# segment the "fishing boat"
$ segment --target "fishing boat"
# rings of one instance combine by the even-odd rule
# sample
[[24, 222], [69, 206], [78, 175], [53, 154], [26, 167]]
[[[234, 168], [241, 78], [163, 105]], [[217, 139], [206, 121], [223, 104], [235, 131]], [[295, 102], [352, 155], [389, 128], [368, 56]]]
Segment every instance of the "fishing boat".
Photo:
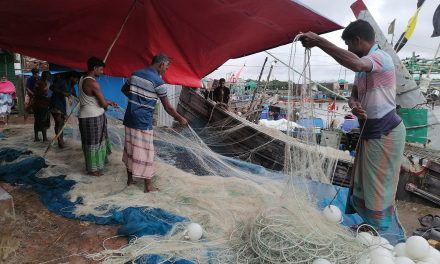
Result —
[[[197, 90], [191, 89], [182, 89], [178, 106], [177, 111], [187, 119], [196, 131], [203, 131], [203, 128], [209, 127], [210, 131], [218, 133], [224, 131], [228, 136], [219, 138], [214, 147], [207, 144], [217, 153], [227, 156], [236, 157], [262, 166], [271, 170], [280, 171], [285, 168], [285, 153], [286, 145], [291, 144], [300, 144], [306, 152], [307, 145], [297, 139], [283, 134], [285, 136], [274, 135], [278, 131], [266, 129], [218, 106], [212, 100], [206, 100]], [[336, 168], [333, 183], [344, 186], [348, 186], [350, 170], [352, 166], [352, 158], [344, 152], [340, 151]], [[323, 152], [323, 155], [330, 153], [326, 147], [318, 147], [317, 150]], [[332, 154], [339, 151], [335, 149], [332, 149]]]

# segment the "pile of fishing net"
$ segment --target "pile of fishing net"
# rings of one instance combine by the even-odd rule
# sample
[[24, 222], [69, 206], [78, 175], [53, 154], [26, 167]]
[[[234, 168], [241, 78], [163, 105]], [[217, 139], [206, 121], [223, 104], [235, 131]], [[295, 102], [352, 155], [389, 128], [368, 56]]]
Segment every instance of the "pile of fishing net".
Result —
[[[92, 215], [103, 218], [116, 211], [142, 206], [146, 212], [154, 208], [160, 208], [188, 220], [176, 224], [167, 235], [130, 237], [128, 245], [118, 249], [105, 248], [102, 252], [86, 254], [86, 257], [106, 263], [121, 263], [140, 259], [148, 263], [154, 263], [153, 255], [162, 257], [157, 262], [184, 260], [200, 263], [310, 263], [315, 259], [324, 258], [334, 263], [355, 263], [368, 248], [357, 241], [352, 233], [339, 224], [328, 222], [317, 208], [316, 190], [309, 189], [314, 183], [309, 178], [330, 180], [332, 168], [323, 170], [318, 158], [322, 156], [311, 150], [309, 155], [301, 154], [302, 164], [295, 161], [294, 168], [285, 174], [273, 172], [256, 165], [218, 155], [210, 150], [196, 132], [189, 128], [184, 129], [160, 128], [155, 130], [155, 142], [157, 158], [155, 184], [161, 191], [153, 193], [143, 194], [143, 184], [140, 180], [134, 185], [126, 187], [126, 172], [121, 160], [123, 126], [116, 120], [110, 120], [109, 134], [115, 146], [110, 161], [102, 177], [92, 177], [85, 175], [82, 153], [77, 129], [73, 126], [67, 136], [69, 144], [67, 149], [53, 148], [46, 157], [48, 167], [40, 170], [38, 177], [43, 178], [66, 174], [66, 180], [72, 180], [77, 183], [65, 195], [71, 202], [80, 200], [71, 213], [77, 216]], [[40, 142], [31, 142], [32, 133], [29, 127], [16, 127], [10, 126], [8, 144], [31, 150], [36, 154], [42, 154], [46, 145]], [[192, 241], [187, 239], [187, 227], [190, 222], [199, 223], [203, 228], [202, 240]], [[296, 159], [293, 151], [287, 161]], [[327, 189], [334, 189], [326, 184]], [[292, 146], [299, 144], [293, 141]], [[208, 142], [213, 143], [213, 137]]]

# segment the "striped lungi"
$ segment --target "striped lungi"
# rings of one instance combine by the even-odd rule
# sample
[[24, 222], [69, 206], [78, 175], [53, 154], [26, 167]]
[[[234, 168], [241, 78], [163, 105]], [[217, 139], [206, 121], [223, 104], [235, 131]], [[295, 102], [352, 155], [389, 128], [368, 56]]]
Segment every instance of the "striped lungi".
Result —
[[391, 223], [395, 210], [395, 196], [398, 184], [401, 162], [405, 144], [406, 128], [402, 122], [388, 134], [383, 136], [379, 139], [375, 139], [361, 140], [359, 150], [357, 154], [353, 170], [354, 175], [350, 192], [352, 196], [348, 199], [350, 204], [363, 219], [365, 222], [379, 230], [384, 230], [388, 228]]
[[152, 178], [154, 171], [153, 162], [154, 164], [154, 155], [153, 134], [153, 130], [141, 130], [125, 127], [125, 142], [123, 156], [122, 160], [127, 168], [128, 171], [131, 172], [133, 177], [148, 179]]
[[108, 157], [111, 153], [111, 143], [108, 138], [107, 127], [107, 120], [105, 114], [103, 114], [97, 117], [79, 118], [79, 127], [81, 136], [82, 148], [85, 157], [85, 161], [86, 167], [88, 173], [99, 172], [103, 170], [106, 163], [108, 163]]

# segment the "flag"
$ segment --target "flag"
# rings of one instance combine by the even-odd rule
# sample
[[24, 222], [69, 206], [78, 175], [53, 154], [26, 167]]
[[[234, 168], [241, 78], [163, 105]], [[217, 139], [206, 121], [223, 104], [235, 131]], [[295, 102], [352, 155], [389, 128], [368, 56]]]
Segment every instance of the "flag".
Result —
[[440, 36], [440, 5], [439, 5], [436, 10], [433, 17], [433, 25], [434, 29], [433, 33], [431, 37], [436, 37]]
[[418, 16], [420, 9], [425, 1], [426, 0], [418, 0], [417, 7], [417, 9], [413, 15], [410, 19], [404, 33], [401, 36], [397, 42], [394, 48], [396, 52], [400, 51], [407, 42], [413, 33], [415, 29], [415, 27], [417, 23]]
[[329, 103], [328, 106], [328, 112], [331, 112], [335, 110], [336, 108], [336, 106], [335, 102], [331, 102], [333, 103]]
[[388, 30], [388, 34], [394, 34], [395, 24], [396, 19], [394, 19], [389, 25]]

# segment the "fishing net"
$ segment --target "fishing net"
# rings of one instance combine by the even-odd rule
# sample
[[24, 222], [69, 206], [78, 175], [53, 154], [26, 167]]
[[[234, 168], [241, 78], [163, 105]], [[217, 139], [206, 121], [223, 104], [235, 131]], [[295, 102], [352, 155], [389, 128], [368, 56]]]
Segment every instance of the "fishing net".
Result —
[[[329, 222], [317, 208], [316, 189], [310, 189], [313, 183], [331, 183], [337, 161], [341, 159], [349, 161], [348, 155], [335, 149], [318, 146], [313, 126], [297, 133], [297, 139], [276, 130], [259, 126], [233, 115], [229, 118], [212, 123], [200, 128], [154, 128], [156, 154], [154, 183], [161, 191], [147, 194], [143, 192], [143, 182], [139, 180], [133, 185], [127, 186], [126, 170], [122, 162], [124, 128], [121, 121], [110, 117], [108, 124], [109, 136], [113, 144], [113, 152], [102, 177], [86, 176], [76, 119], [69, 120], [65, 137], [68, 141], [68, 147], [64, 149], [54, 148], [45, 156], [48, 167], [41, 170], [37, 177], [49, 177], [66, 174], [66, 179], [77, 182], [65, 196], [72, 202], [81, 200], [71, 212], [78, 216], [86, 215], [105, 216], [115, 211], [131, 207], [145, 207], [145, 211], [160, 208], [200, 224], [203, 228], [202, 240], [194, 241], [186, 239], [188, 222], [177, 223], [166, 236], [152, 236], [130, 237], [128, 245], [117, 249], [107, 248], [104, 240], [102, 252], [86, 254], [87, 258], [107, 263], [125, 263], [129, 261], [146, 261], [145, 255], [159, 255], [162, 263], [183, 259], [198, 263], [312, 263], [315, 259], [323, 258], [333, 263], [359, 263], [368, 249], [357, 240], [351, 231], [337, 223]], [[42, 156], [47, 143], [31, 142], [32, 134], [31, 126], [11, 126], [5, 131], [9, 136], [8, 144], [16, 148], [28, 149]], [[265, 155], [270, 162], [281, 164], [282, 174], [245, 162], [252, 161], [254, 155]], [[283, 144], [282, 153], [269, 153], [269, 144]], [[300, 113], [305, 116], [313, 115], [313, 106], [304, 100], [304, 109], [311, 112]], [[254, 133], [241, 136], [238, 132], [244, 129], [253, 129]], [[239, 144], [249, 146], [237, 151]], [[284, 155], [281, 163], [276, 155]], [[213, 149], [223, 154], [219, 155]]]
[[[308, 146], [291, 138], [291, 148], [308, 149], [310, 153], [301, 157], [304, 164], [292, 161], [291, 175], [276, 173], [264, 168], [219, 155], [211, 150], [194, 130], [187, 128], [155, 128], [156, 168], [154, 181], [160, 192], [144, 194], [142, 181], [127, 187], [125, 168], [122, 163], [122, 141], [124, 129], [120, 121], [109, 118], [109, 136], [113, 143], [113, 153], [102, 177], [91, 177], [86, 175], [78, 130], [73, 119], [67, 130], [68, 147], [64, 149], [53, 147], [45, 158], [49, 166], [38, 173], [39, 178], [65, 174], [67, 180], [73, 180], [77, 183], [66, 195], [72, 202], [81, 199], [81, 203], [75, 207], [73, 213], [77, 215], [88, 215], [105, 216], [114, 210], [143, 206], [150, 208], [161, 208], [200, 224], [204, 230], [203, 239], [199, 241], [185, 240], [185, 223], [177, 224], [167, 236], [144, 236], [131, 239], [128, 245], [119, 249], [106, 249], [101, 252], [89, 254], [89, 258], [107, 263], [121, 263], [138, 259], [147, 254], [159, 254], [165, 259], [185, 259], [200, 263], [307, 263], [318, 257], [324, 257], [335, 263], [354, 263], [363, 250], [352, 234], [340, 225], [327, 222], [316, 208], [313, 193], [307, 189], [310, 179], [322, 179], [329, 183], [333, 163], [328, 163], [329, 169], [318, 162], [326, 159], [314, 159], [325, 156], [314, 146]], [[15, 148], [31, 149], [35, 154], [42, 155], [47, 143], [30, 141], [33, 132], [30, 126], [9, 126], [7, 133]], [[198, 132], [205, 135], [206, 143], [221, 145], [224, 130], [215, 133], [213, 127]], [[287, 136], [279, 133], [279, 139]]]

